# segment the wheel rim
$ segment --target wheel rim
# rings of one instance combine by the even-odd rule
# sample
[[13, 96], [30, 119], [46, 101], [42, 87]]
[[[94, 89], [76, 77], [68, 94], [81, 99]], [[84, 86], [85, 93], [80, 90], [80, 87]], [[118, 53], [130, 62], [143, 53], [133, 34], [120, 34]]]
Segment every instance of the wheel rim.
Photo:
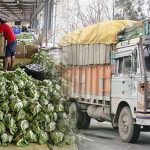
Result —
[[121, 130], [124, 134], [128, 133], [129, 129], [129, 117], [126, 115], [124, 115], [121, 120], [120, 122], [120, 126]]

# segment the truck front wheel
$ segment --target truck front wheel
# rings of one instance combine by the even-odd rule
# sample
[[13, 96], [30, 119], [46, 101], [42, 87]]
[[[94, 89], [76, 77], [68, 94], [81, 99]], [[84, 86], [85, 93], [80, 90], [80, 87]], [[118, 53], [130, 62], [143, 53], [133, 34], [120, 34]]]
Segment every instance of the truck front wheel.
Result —
[[88, 116], [87, 112], [82, 112], [80, 109], [78, 112], [78, 120], [77, 125], [78, 129], [88, 129], [90, 125], [91, 118]]
[[140, 133], [140, 126], [134, 124], [134, 122], [130, 108], [127, 106], [125, 106], [121, 111], [119, 118], [118, 126], [119, 128], [119, 133], [121, 138], [124, 142], [131, 143], [136, 143], [139, 137]]

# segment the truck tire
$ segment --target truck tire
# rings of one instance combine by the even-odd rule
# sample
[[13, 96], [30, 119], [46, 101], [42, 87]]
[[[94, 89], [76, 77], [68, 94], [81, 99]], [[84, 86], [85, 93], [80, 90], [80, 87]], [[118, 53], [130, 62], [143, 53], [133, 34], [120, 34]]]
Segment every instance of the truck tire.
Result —
[[119, 120], [118, 124], [120, 137], [121, 137], [122, 141], [129, 143], [136, 143], [139, 137], [140, 133], [140, 126], [134, 124], [134, 122], [130, 108], [127, 106], [125, 106], [121, 111], [121, 112], [119, 116]]
[[91, 118], [88, 116], [87, 112], [82, 112], [80, 109], [78, 112], [78, 120], [77, 125], [78, 129], [88, 129], [90, 125]]

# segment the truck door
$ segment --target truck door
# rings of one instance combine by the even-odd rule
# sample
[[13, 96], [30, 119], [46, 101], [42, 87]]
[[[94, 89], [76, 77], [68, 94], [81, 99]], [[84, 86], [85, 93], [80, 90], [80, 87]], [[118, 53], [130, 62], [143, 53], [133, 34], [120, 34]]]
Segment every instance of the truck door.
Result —
[[136, 93], [137, 90], [135, 89], [137, 88], [135, 82], [135, 78], [133, 78], [132, 57], [133, 56], [129, 56], [131, 55], [127, 56], [116, 58], [115, 63], [115, 70], [113, 75], [112, 76], [112, 82], [111, 86], [112, 91], [111, 98], [111, 110], [112, 114], [116, 114], [117, 109], [118, 105], [121, 101], [127, 101], [125, 102], [132, 104], [130, 105], [134, 105], [134, 101], [130, 100], [132, 99], [136, 99], [137, 94]]

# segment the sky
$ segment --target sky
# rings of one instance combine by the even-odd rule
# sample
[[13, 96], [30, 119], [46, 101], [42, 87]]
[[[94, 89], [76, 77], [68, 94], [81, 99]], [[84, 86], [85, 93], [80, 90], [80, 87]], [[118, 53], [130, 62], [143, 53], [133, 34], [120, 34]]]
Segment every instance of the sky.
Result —
[[[144, 14], [148, 17], [149, 16], [150, 18], [150, 9], [148, 12], [148, 6], [149, 8], [148, 3], [150, 4], [150, 0], [143, 0], [144, 5], [143, 6], [143, 10]], [[78, 0], [80, 4], [80, 6], [84, 9], [94, 0]], [[109, 12], [110, 10], [110, 14], [112, 14], [112, 10], [113, 6], [112, 7], [113, 3], [113, 0], [104, 0], [108, 5], [110, 7]], [[70, 0], [73, 1], [77, 1], [75, 0]], [[101, 1], [103, 0], [99, 0]]]
[[[112, 14], [113, 0], [73, 0], [69, 0], [73, 2], [71, 3], [74, 3], [74, 7], [75, 7], [76, 1], [78, 1], [82, 10], [85, 11], [86, 14], [87, 7], [89, 7], [90, 3], [91, 5], [93, 1], [100, 1], [105, 3], [105, 5], [108, 5], [106, 6], [110, 8], [108, 10], [110, 15], [112, 15]], [[111, 18], [113, 17], [111, 16], [110, 16]]]

